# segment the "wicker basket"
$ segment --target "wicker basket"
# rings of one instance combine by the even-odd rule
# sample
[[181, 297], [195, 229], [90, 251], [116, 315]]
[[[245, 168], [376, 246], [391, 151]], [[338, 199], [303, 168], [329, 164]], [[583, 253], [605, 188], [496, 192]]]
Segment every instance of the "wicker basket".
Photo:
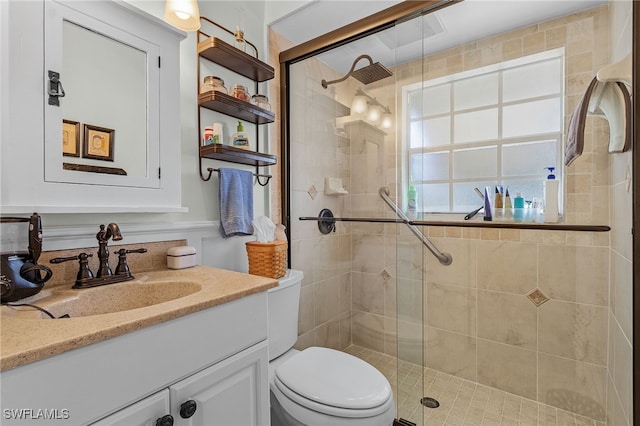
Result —
[[277, 240], [268, 243], [252, 242], [247, 242], [246, 247], [249, 264], [249, 274], [257, 275], [270, 278], [280, 278], [286, 274], [286, 266], [287, 250], [288, 246], [287, 241], [281, 241]]

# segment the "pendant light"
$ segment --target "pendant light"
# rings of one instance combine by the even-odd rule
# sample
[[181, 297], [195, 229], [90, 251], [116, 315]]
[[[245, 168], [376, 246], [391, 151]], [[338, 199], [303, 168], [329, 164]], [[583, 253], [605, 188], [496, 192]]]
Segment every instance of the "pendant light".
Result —
[[393, 124], [390, 110], [386, 107], [384, 112], [383, 112], [380, 126], [384, 129], [388, 129], [392, 127], [392, 123]]
[[200, 27], [200, 15], [197, 0], [166, 0], [165, 11], [165, 15], [164, 17], [166, 22], [184, 31], [197, 31]]
[[376, 102], [368, 102], [367, 119], [367, 120], [371, 122], [376, 123], [381, 119], [382, 113], [382, 109], [380, 105], [377, 101], [373, 100]]
[[367, 110], [367, 101], [368, 101], [367, 97], [363, 94], [356, 94], [353, 99], [351, 109], [352, 113], [359, 114], [364, 114]]

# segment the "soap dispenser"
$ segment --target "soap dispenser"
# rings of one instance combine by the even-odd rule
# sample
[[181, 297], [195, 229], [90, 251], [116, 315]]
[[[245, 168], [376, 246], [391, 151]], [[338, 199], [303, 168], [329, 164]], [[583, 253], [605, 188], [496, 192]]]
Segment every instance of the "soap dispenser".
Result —
[[417, 219], [417, 190], [415, 185], [409, 185], [408, 196], [408, 205], [407, 212], [410, 219]]
[[237, 132], [232, 135], [231, 142], [233, 147], [244, 149], [250, 149], [248, 135], [244, 132], [244, 128], [242, 122], [238, 120]]
[[544, 182], [544, 223], [556, 223], [559, 219], [559, 204], [558, 200], [559, 188], [559, 182], [553, 173], [555, 167], [546, 167], [549, 171], [547, 178]]

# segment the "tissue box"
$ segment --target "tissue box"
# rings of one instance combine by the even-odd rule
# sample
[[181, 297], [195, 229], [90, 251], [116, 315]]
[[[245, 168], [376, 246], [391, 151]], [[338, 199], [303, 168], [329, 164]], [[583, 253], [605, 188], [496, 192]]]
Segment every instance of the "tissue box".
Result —
[[181, 246], [177, 247], [173, 247], [167, 250], [167, 267], [171, 269], [182, 269], [191, 267], [195, 266], [196, 262], [196, 251], [194, 247], [186, 246]]
[[270, 278], [280, 278], [286, 274], [286, 265], [288, 242], [276, 240], [271, 242], [264, 243], [256, 242], [247, 242], [246, 247], [249, 263], [249, 274], [257, 275]]

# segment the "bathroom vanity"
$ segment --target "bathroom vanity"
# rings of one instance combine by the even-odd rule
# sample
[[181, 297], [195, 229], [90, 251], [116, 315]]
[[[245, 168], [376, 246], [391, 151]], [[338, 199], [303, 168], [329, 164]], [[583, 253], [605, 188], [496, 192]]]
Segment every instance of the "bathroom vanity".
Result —
[[[184, 293], [176, 292], [177, 298], [165, 301], [149, 300], [149, 305], [107, 313], [78, 309], [72, 318], [44, 319], [36, 312], [3, 306], [1, 339], [2, 423], [8, 425], [24, 425], [39, 422], [64, 425], [91, 424], [103, 425], [130, 424], [187, 425], [194, 424], [269, 424], [269, 410], [267, 331], [267, 289], [277, 286], [276, 280], [213, 268], [198, 266], [184, 270], [167, 270], [144, 273], [131, 282], [105, 286], [110, 292], [122, 285], [122, 298], [133, 290], [147, 287], [152, 295], [156, 286], [185, 286], [190, 289]], [[65, 305], [72, 313], [86, 293], [96, 289], [74, 290], [78, 296]], [[43, 304], [55, 299], [52, 307], [61, 306], [60, 298], [70, 297], [43, 293], [37, 296]]]

